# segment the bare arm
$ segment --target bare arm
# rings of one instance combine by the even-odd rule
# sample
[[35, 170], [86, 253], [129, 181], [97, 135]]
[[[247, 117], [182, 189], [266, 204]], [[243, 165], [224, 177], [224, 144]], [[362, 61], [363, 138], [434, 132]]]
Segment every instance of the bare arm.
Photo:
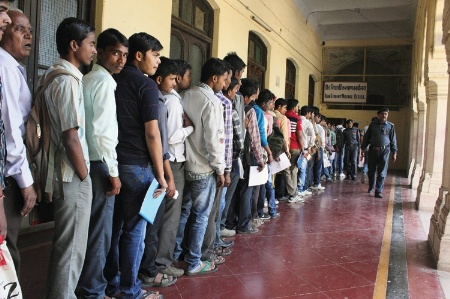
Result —
[[86, 162], [84, 158], [80, 141], [78, 137], [77, 129], [72, 128], [63, 132], [62, 137], [62, 143], [65, 149], [68, 158], [70, 162], [73, 167], [75, 172], [80, 179], [83, 180], [87, 177], [88, 173], [88, 168], [87, 170]]
[[152, 160], [154, 169], [155, 177], [159, 183], [162, 189], [166, 189], [168, 186], [164, 176], [163, 158], [161, 138], [157, 119], [145, 122], [145, 135], [148, 151]]
[[163, 166], [165, 178], [167, 182], [168, 186], [166, 190], [166, 195], [171, 198], [172, 198], [175, 196], [176, 186], [174, 180], [173, 174], [170, 166], [170, 162], [169, 160], [165, 160], [163, 163]]

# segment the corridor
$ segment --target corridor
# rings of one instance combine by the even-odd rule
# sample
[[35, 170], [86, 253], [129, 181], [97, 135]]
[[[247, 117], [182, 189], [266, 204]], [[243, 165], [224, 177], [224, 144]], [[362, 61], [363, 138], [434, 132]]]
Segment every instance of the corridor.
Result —
[[[407, 185], [407, 179], [399, 176], [388, 176], [383, 199], [377, 199], [367, 193], [367, 184], [363, 185], [358, 181], [338, 181], [326, 184], [326, 190], [307, 197], [304, 204], [281, 202], [279, 206], [281, 218], [266, 221], [255, 235], [236, 235], [232, 254], [226, 257], [226, 262], [213, 274], [197, 277], [180, 277], [176, 285], [158, 290], [168, 299], [213, 298], [315, 298], [409, 298], [432, 299], [446, 298], [439, 279], [432, 256], [427, 244], [427, 235], [421, 223], [419, 212], [414, 207], [415, 198]], [[51, 242], [44, 242], [37, 246], [22, 246], [22, 269], [21, 278], [25, 299], [43, 299], [46, 265]]]

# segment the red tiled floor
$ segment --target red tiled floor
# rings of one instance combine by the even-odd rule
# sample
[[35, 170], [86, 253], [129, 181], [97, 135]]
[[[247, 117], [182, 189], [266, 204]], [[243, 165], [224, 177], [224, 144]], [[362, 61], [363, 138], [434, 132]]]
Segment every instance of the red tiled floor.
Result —
[[[165, 295], [166, 299], [213, 298], [235, 298], [239, 299], [268, 298], [292, 298], [311, 299], [334, 298], [372, 298], [375, 284], [388, 206], [388, 197], [392, 181], [389, 176], [385, 189], [385, 198], [380, 200], [367, 193], [367, 185], [349, 181], [339, 181], [326, 185], [327, 189], [308, 197], [304, 204], [290, 204], [283, 202], [279, 205], [280, 219], [266, 221], [257, 234], [236, 236], [232, 254], [226, 257], [226, 261], [214, 274], [195, 277], [180, 277], [175, 285], [168, 288], [156, 289]], [[404, 198], [404, 215], [407, 250], [408, 274], [410, 298], [444, 298], [431, 255], [426, 240], [428, 235], [423, 231], [417, 212], [412, 204], [411, 189], [401, 188]], [[49, 248], [49, 243], [45, 248], [29, 246], [22, 253], [22, 286], [26, 299], [40, 299], [44, 297], [45, 275], [47, 268]]]

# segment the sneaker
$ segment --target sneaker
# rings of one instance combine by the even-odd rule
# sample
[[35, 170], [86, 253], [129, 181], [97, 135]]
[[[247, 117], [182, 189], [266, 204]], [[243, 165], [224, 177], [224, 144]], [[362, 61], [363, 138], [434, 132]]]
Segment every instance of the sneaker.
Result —
[[312, 195], [312, 192], [308, 190], [305, 190], [304, 192], [303, 190], [304, 196], [311, 195]]
[[363, 173], [361, 177], [361, 183], [364, 184], [365, 184], [366, 178], [366, 174]]
[[311, 189], [321, 191], [325, 190], [325, 187], [321, 186], [321, 184], [317, 184], [319, 185], [315, 185], [311, 187]]
[[220, 233], [222, 237], [231, 237], [236, 235], [236, 231], [234, 230], [232, 230], [225, 228], [221, 230]]
[[252, 219], [251, 221], [251, 225], [256, 228], [262, 225], [263, 223], [264, 222], [260, 219], [256, 218], [257, 219]]
[[250, 234], [257, 233], [258, 231], [258, 229], [254, 227], [250, 227], [247, 231], [243, 231], [237, 230], [237, 233], [240, 234]]
[[373, 189], [368, 189], [368, 193], [373, 193]]
[[266, 207], [267, 209], [268, 205], [267, 201], [266, 200], [264, 203], [264, 207]]
[[270, 216], [272, 219], [275, 219], [280, 217], [280, 213], [278, 212], [276, 213], [275, 214]]
[[297, 195], [300, 197], [306, 196], [305, 195], [305, 191], [298, 191]]
[[341, 180], [345, 179], [346, 176], [342, 173], [340, 173], [339, 177]]
[[280, 204], [279, 203], [279, 200], [275, 200], [276, 205]]
[[269, 220], [270, 219], [270, 215], [265, 213], [261, 214], [263, 215], [259, 215], [260, 219], [263, 220]]
[[296, 203], [297, 201], [297, 196], [291, 196], [290, 198], [289, 196], [288, 202], [291, 203]]
[[183, 275], [184, 274], [184, 270], [176, 267], [172, 265], [170, 265], [170, 266], [166, 268], [160, 269], [159, 270], [160, 273], [165, 274], [171, 276], [178, 277]]
[[377, 192], [375, 192], [375, 197], [378, 198], [383, 198], [383, 195], [381, 193]]

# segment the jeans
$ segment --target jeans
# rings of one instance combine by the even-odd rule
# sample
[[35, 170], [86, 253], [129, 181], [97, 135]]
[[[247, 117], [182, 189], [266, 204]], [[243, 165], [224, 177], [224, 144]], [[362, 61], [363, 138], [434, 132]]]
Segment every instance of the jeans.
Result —
[[[318, 152], [314, 155], [313, 159], [314, 159], [313, 173], [314, 181], [314, 185], [316, 185], [316, 186], [320, 184], [321, 174], [322, 174], [323, 162], [324, 155], [323, 154], [323, 149], [320, 147], [319, 146]], [[320, 160], [319, 158], [320, 156]]]
[[283, 171], [286, 186], [289, 196], [295, 196], [297, 193], [297, 171], [298, 173], [297, 161], [300, 155], [300, 150], [298, 149], [291, 149], [290, 151], [291, 155], [291, 159], [290, 160], [291, 166]]
[[307, 170], [308, 160], [301, 155], [298, 160], [297, 162], [297, 166], [299, 170], [298, 175], [298, 191], [301, 192], [306, 190], [308, 186], [306, 184], [306, 178]]
[[[185, 240], [187, 252], [185, 259], [188, 265], [187, 271], [191, 271], [200, 265], [201, 259], [201, 249], [206, 229], [208, 223], [208, 219], [213, 203], [216, 190], [216, 175], [212, 174], [203, 179], [191, 181], [186, 181], [179, 225], [177, 235], [177, 247], [174, 253], [174, 258], [178, 259], [181, 253], [181, 245], [186, 229], [189, 239]], [[192, 225], [186, 226], [190, 214], [192, 218]]]
[[91, 161], [90, 166], [90, 174], [92, 181], [92, 195], [93, 193], [89, 227], [89, 231], [86, 254], [83, 269], [79, 280], [77, 293], [79, 298], [92, 298], [103, 299], [105, 296], [105, 290], [107, 286], [107, 281], [102, 271], [98, 270], [105, 268], [106, 258], [110, 249], [112, 229], [115, 196], [109, 196], [105, 193], [110, 191], [111, 187], [109, 177], [109, 172], [107, 166], [103, 162], [97, 161]]
[[223, 192], [223, 187], [218, 188], [216, 187], [213, 204], [211, 210], [209, 214], [208, 221], [204, 236], [203, 241], [201, 252], [202, 252], [201, 260], [206, 261], [213, 261], [214, 246], [216, 238], [217, 226], [218, 224], [220, 228], [219, 214]]
[[336, 152], [335, 159], [335, 166], [336, 164], [335, 171], [337, 175], [338, 175], [344, 172], [344, 151], [345, 147], [341, 147], [343, 148], [338, 148], [338, 151]]
[[[369, 168], [368, 172], [369, 182], [369, 189], [373, 189], [375, 185], [375, 193], [381, 193], [384, 187], [384, 181], [387, 174], [390, 151], [389, 147], [382, 149], [376, 149], [370, 146], [369, 153]], [[375, 182], [375, 174], [377, 174], [376, 181], [376, 185]]]
[[263, 214], [264, 204], [265, 199], [267, 198], [268, 204], [268, 209], [269, 215], [273, 216], [277, 213], [276, 208], [275, 196], [275, 192], [273, 188], [272, 179], [272, 172], [270, 164], [268, 167], [269, 169], [269, 177], [267, 182], [263, 185], [261, 185], [260, 189], [258, 205], [258, 215], [260, 216]]
[[227, 189], [225, 197], [225, 204], [224, 209], [221, 215], [221, 229], [225, 228], [225, 225], [229, 210], [232, 215], [230, 216], [235, 216], [236, 198], [235, 193], [236, 191], [240, 175], [238, 165], [238, 160], [236, 159], [237, 160], [233, 160], [232, 170], [230, 174], [231, 182]]
[[121, 298], [128, 299], [134, 299], [139, 297], [141, 293], [141, 283], [137, 277], [144, 249], [144, 241], [147, 221], [139, 215], [139, 213], [143, 200], [150, 185], [154, 178], [154, 174], [151, 165], [142, 166], [138, 165], [123, 165], [119, 164], [118, 168], [122, 185], [121, 191], [116, 197], [114, 209], [112, 238], [110, 251], [108, 255], [104, 273], [108, 281], [108, 285], [106, 291], [106, 295], [112, 295], [121, 290]]
[[59, 298], [76, 299], [75, 291], [83, 266], [86, 252], [92, 201], [92, 190], [91, 179], [89, 175], [82, 181], [78, 176], [74, 175], [71, 182], [63, 182], [63, 190], [64, 198], [58, 198], [53, 201], [54, 208], [55, 230], [53, 248], [49, 264], [50, 265], [48, 285], [47, 299], [61, 299]]
[[220, 197], [219, 216], [219, 221], [216, 222], [216, 235], [214, 244], [216, 248], [219, 244], [220, 246], [220, 238], [221, 222], [224, 209], [225, 209], [226, 195], [228, 187], [223, 187], [222, 192], [221, 199]]
[[249, 169], [245, 169], [244, 174], [244, 179], [239, 180], [238, 189], [239, 187], [239, 195], [238, 202], [239, 210], [238, 215], [237, 230], [242, 231], [249, 231], [249, 224], [252, 217], [252, 197], [255, 186], [248, 186], [249, 180]]
[[363, 174], [367, 174], [368, 172], [368, 167], [369, 155], [369, 151], [367, 151], [369, 150], [365, 151], [364, 164], [364, 166], [362, 172]]

